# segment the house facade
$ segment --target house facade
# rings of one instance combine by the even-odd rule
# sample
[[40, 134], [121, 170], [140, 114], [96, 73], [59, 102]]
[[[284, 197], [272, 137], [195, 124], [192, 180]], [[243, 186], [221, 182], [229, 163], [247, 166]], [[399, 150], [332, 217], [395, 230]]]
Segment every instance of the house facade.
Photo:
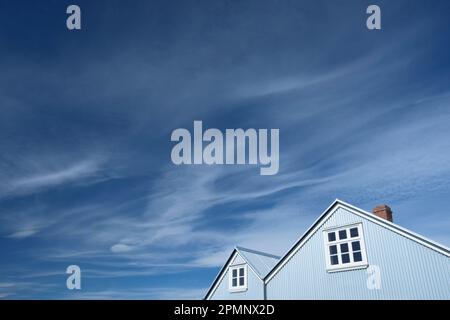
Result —
[[335, 200], [322, 214], [297, 242], [281, 258], [262, 252], [236, 247], [207, 292], [205, 299], [388, 299], [450, 299], [450, 249], [414, 233], [393, 223], [391, 209], [386, 206], [378, 206], [370, 213], [339, 200]]

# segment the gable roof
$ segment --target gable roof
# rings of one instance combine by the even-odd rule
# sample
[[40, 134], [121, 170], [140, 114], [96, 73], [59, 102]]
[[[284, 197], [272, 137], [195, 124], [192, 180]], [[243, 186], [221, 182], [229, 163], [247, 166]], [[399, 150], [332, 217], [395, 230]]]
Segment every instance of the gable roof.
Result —
[[238, 253], [245, 261], [261, 281], [264, 281], [264, 279], [277, 263], [281, 257], [260, 251], [250, 249], [238, 246], [236, 246], [233, 250], [226, 262], [221, 269], [213, 282], [205, 296], [205, 300], [213, 293], [223, 277], [229, 265], [233, 260]]
[[262, 281], [265, 277], [272, 269], [277, 263], [281, 257], [270, 254], [263, 252], [241, 247], [237, 246], [236, 245], [236, 249], [239, 253], [253, 269], [258, 276]]
[[367, 219], [373, 222], [389, 229], [423, 245], [444, 255], [450, 258], [450, 249], [442, 245], [395, 224], [394, 223], [361, 209], [347, 203], [338, 199], [336, 199], [319, 217], [296, 242], [278, 262], [267, 275], [264, 279], [265, 283], [269, 282], [282, 266], [284, 266], [290, 259], [326, 220], [327, 217], [335, 212], [339, 208], [343, 208], [352, 213]]

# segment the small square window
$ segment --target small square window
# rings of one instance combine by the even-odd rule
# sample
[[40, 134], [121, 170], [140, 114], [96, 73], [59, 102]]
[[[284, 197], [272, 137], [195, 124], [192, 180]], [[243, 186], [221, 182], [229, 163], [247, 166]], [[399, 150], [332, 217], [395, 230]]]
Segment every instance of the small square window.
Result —
[[358, 228], [354, 227], [356, 228], [351, 228], [350, 231], [350, 237], [358, 237], [359, 233], [358, 235]]
[[342, 259], [342, 263], [349, 263], [350, 261], [350, 256], [347, 252], [346, 254], [343, 254], [341, 255]]
[[331, 242], [336, 240], [336, 236], [335, 232], [331, 232], [329, 233], [328, 234], [328, 241]]
[[239, 276], [242, 277], [244, 276], [244, 268], [240, 268], [239, 271]]
[[342, 243], [340, 246], [341, 252], [344, 253], [345, 253], [349, 251], [348, 243]]
[[355, 251], [359, 251], [361, 250], [360, 243], [359, 241], [354, 241], [356, 242], [352, 242], [352, 250]]
[[338, 256], [336, 255], [332, 255], [334, 256], [330, 256], [330, 259], [331, 265], [337, 265], [339, 263], [338, 260]]
[[330, 253], [332, 255], [337, 254], [337, 246], [335, 245], [333, 245], [329, 247]]
[[233, 287], [237, 287], [237, 278], [233, 278], [232, 281], [232, 285]]
[[344, 230], [340, 230], [339, 233], [339, 238], [340, 240], [347, 239], [347, 234], [345, 228]]
[[237, 274], [238, 270], [237, 269], [233, 269], [232, 272], [232, 276], [233, 278], [237, 277]]
[[244, 277], [240, 277], [239, 280], [239, 286], [244, 286]]

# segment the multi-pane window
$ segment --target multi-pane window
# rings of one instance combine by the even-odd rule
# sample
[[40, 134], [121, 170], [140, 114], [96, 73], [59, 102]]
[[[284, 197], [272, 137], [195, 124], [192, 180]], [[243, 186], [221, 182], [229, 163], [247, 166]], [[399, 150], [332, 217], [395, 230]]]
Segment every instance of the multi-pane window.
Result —
[[247, 289], [247, 266], [245, 265], [241, 265], [237, 266], [231, 266], [229, 269], [229, 286], [230, 290], [235, 291], [239, 291]]
[[325, 230], [324, 232], [325, 248], [327, 265], [327, 269], [330, 270], [343, 269], [363, 266], [367, 265], [367, 261], [361, 224]]

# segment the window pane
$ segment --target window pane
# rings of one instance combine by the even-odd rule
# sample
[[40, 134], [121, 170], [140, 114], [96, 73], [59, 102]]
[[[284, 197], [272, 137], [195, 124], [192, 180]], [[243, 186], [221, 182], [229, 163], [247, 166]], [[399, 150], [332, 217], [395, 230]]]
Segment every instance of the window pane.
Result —
[[331, 255], [336, 254], [337, 254], [337, 246], [335, 245], [333, 245], [329, 247], [329, 250]]
[[237, 277], [237, 269], [233, 269], [232, 272], [232, 277], [234, 277], [232, 278]]
[[354, 262], [358, 262], [362, 261], [362, 257], [361, 252], [354, 252], [353, 254]]
[[232, 287], [236, 287], [237, 285], [237, 278], [233, 278], [232, 281]]
[[239, 284], [240, 286], [244, 286], [244, 277], [240, 277], [239, 280]]
[[359, 241], [354, 241], [356, 242], [352, 242], [352, 247], [353, 251], [357, 251], [361, 250], [360, 243]]
[[341, 253], [345, 253], [349, 251], [348, 243], [344, 243], [340, 245]]
[[242, 278], [244, 275], [244, 268], [240, 268], [239, 270], [239, 274]]
[[347, 252], [346, 254], [343, 254], [341, 255], [342, 259], [342, 263], [349, 263], [350, 261], [350, 256]]
[[339, 238], [340, 240], [348, 238], [347, 237], [346, 230], [340, 230], [339, 233]]
[[337, 265], [338, 263], [338, 256], [336, 255], [332, 255], [334, 256], [330, 256], [330, 259], [331, 265]]
[[350, 236], [353, 237], [358, 237], [358, 228], [354, 227], [356, 228], [351, 228], [350, 231]]
[[328, 241], [331, 242], [336, 240], [336, 237], [335, 232], [331, 232], [329, 233], [328, 234]]

